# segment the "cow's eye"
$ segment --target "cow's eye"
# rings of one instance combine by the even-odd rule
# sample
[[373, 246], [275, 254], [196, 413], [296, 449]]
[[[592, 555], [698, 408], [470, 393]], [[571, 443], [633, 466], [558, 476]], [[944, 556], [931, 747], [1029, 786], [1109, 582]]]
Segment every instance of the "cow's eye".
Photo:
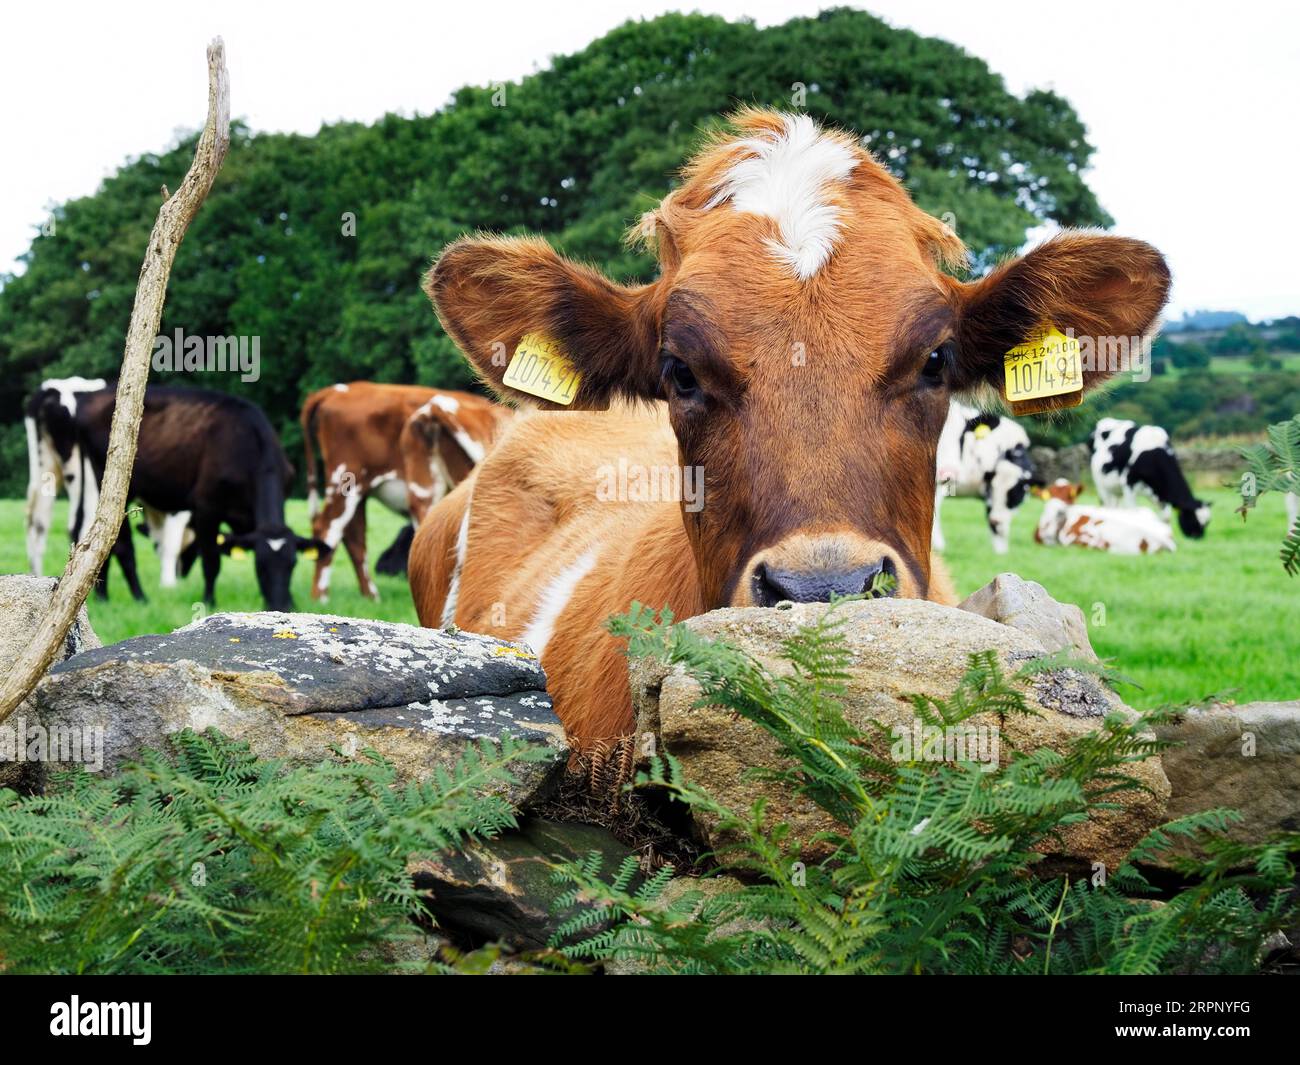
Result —
[[662, 357], [661, 369], [662, 379], [671, 386], [674, 392], [681, 398], [693, 398], [699, 394], [699, 385], [693, 373], [684, 361], [674, 356], [665, 353]]
[[943, 345], [931, 351], [922, 369], [922, 379], [926, 384], [935, 385], [943, 383], [946, 378], [951, 360], [951, 353], [947, 345]]

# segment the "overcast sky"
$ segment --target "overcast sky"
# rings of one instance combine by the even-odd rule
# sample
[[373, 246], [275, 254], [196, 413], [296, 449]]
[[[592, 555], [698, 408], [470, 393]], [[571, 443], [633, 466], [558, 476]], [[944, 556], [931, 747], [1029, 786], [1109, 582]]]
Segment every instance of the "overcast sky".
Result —
[[[695, 9], [772, 24], [831, 5], [800, 0], [707, 0], [682, 4], [607, 0], [597, 3], [528, 0], [314, 3], [76, 3], [7, 3], [0, 38], [0, 190], [0, 272], [13, 270], [51, 204], [88, 194], [127, 157], [161, 149], [201, 123], [206, 103], [204, 44], [217, 33], [226, 39], [234, 112], [256, 130], [314, 132], [323, 121], [375, 119], [387, 111], [430, 113], [460, 85], [515, 79], [544, 65], [549, 56], [577, 50], [628, 18]], [[1175, 280], [1170, 316], [1195, 308], [1240, 309], [1256, 319], [1300, 312], [1300, 275], [1292, 249], [1300, 245], [1300, 136], [1300, 17], [1294, 4], [1271, 0], [1220, 2], [1000, 0], [880, 0], [863, 6], [900, 26], [951, 40], [989, 63], [1017, 94], [1031, 87], [1052, 87], [1072, 101], [1097, 148], [1089, 181], [1121, 232], [1151, 241], [1169, 256]]]

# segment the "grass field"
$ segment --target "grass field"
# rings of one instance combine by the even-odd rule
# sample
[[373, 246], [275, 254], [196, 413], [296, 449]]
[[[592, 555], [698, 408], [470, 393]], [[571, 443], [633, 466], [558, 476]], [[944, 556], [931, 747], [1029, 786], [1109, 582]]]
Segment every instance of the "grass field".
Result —
[[[962, 597], [1007, 569], [1044, 585], [1055, 598], [1079, 604], [1088, 618], [1094, 648], [1141, 688], [1123, 690], [1127, 701], [1139, 707], [1196, 700], [1213, 693], [1228, 693], [1240, 701], [1300, 698], [1300, 578], [1287, 577], [1276, 558], [1285, 520], [1282, 499], [1267, 495], [1245, 524], [1234, 514], [1235, 496], [1224, 489], [1209, 489], [1199, 494], [1214, 501], [1215, 517], [1203, 542], [1178, 538], [1178, 552], [1134, 559], [1072, 548], [1045, 548], [1033, 543], [1032, 535], [1042, 504], [1032, 498], [1015, 514], [1010, 555], [993, 556], [980, 502], [972, 499], [947, 500], [942, 514], [949, 547], [945, 557]], [[106, 644], [142, 633], [169, 631], [202, 615], [199, 566], [172, 591], [158, 588], [156, 555], [142, 538], [136, 539], [137, 557], [149, 603], [132, 602], [115, 562], [110, 579], [112, 598], [108, 603], [90, 599], [91, 622]], [[409, 591], [403, 578], [378, 577], [381, 599], [377, 604], [361, 598], [349, 562], [340, 554], [333, 573], [330, 604], [321, 608], [308, 597], [311, 563], [302, 559], [295, 572], [293, 590], [299, 609], [415, 623]], [[252, 610], [261, 608], [251, 558], [225, 559], [216, 595], [219, 610]], [[0, 572], [25, 572], [22, 502], [0, 500]], [[368, 510], [371, 559], [377, 557], [397, 533], [402, 520], [374, 503]], [[57, 574], [66, 558], [66, 539], [55, 533], [46, 552], [46, 574]], [[308, 529], [304, 502], [292, 501], [287, 511], [291, 526], [305, 535]], [[56, 529], [63, 529], [63, 503], [56, 510]]]

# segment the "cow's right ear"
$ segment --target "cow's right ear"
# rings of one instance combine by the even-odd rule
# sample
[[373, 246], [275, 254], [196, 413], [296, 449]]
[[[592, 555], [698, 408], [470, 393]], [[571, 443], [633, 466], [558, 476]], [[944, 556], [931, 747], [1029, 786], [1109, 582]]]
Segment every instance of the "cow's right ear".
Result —
[[[538, 239], [482, 237], [463, 238], [448, 246], [427, 275], [424, 285], [442, 324], [486, 384], [504, 400], [549, 409], [605, 409], [614, 398], [649, 398], [658, 394], [658, 286], [629, 287], [616, 284], [597, 271], [562, 258], [545, 242]], [[511, 388], [502, 380], [522, 340], [529, 335], [551, 342], [576, 369], [581, 378], [570, 404], [557, 403]]]

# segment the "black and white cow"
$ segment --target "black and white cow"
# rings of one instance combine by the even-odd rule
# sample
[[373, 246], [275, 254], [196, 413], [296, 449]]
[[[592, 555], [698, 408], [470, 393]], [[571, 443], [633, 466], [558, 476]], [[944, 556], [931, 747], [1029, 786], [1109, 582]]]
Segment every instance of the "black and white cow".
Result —
[[75, 542], [80, 528], [79, 518], [84, 508], [82, 485], [88, 468], [76, 444], [73, 426], [79, 396], [105, 388], [106, 380], [71, 377], [62, 379], [47, 379], [25, 404], [24, 417], [29, 463], [26, 515], [26, 544], [30, 573], [42, 575], [44, 556], [52, 521], [54, 503], [60, 488], [64, 488], [69, 496], [68, 527], [71, 539]]
[[[70, 378], [47, 379], [26, 403], [24, 413], [29, 462], [26, 520], [27, 553], [30, 572], [41, 575], [54, 504], [60, 487], [68, 495], [68, 529], [70, 542], [78, 542], [98, 503], [98, 480], [76, 437], [75, 421], [78, 404], [87, 396], [106, 387], [104, 379]], [[145, 507], [140, 531], [151, 539], [160, 557], [161, 587], [176, 585], [178, 565], [186, 573], [194, 561], [193, 534], [188, 527], [189, 513], [167, 514]], [[132, 562], [126, 577], [136, 598], [143, 598]], [[107, 596], [107, 571], [103, 572], [95, 586], [100, 597]]]
[[1171, 511], [1177, 511], [1179, 526], [1184, 535], [1195, 539], [1203, 536], [1211, 516], [1211, 504], [1195, 498], [1172, 449], [1168, 431], [1155, 425], [1140, 425], [1127, 419], [1103, 418], [1096, 425], [1089, 439], [1092, 476], [1104, 506], [1137, 506], [1136, 493], [1141, 492], [1163, 505], [1165, 520], [1170, 521]]
[[938, 444], [936, 492], [932, 544], [936, 551], [944, 550], [945, 542], [940, 523], [940, 505], [944, 495], [980, 497], [984, 502], [994, 553], [1007, 554], [1012, 514], [1024, 500], [1030, 486], [1042, 483], [1036, 476], [1029, 454], [1029, 439], [1025, 429], [1008, 417], [987, 413], [953, 400]]
[[[273, 429], [260, 408], [244, 399], [209, 390], [152, 386], [147, 389], [130, 489], [131, 497], [162, 513], [191, 512], [196, 548], [203, 565], [205, 602], [213, 604], [221, 553], [239, 547], [252, 552], [259, 586], [267, 609], [291, 610], [290, 580], [299, 551], [323, 545], [295, 534], [284, 522], [285, 493], [293, 472]], [[75, 412], [77, 443], [94, 468], [97, 480], [102, 477], [116, 392], [113, 387], [81, 397]], [[115, 550], [130, 578], [134, 556], [126, 523]], [[219, 539], [222, 524], [229, 525], [230, 533]]]

